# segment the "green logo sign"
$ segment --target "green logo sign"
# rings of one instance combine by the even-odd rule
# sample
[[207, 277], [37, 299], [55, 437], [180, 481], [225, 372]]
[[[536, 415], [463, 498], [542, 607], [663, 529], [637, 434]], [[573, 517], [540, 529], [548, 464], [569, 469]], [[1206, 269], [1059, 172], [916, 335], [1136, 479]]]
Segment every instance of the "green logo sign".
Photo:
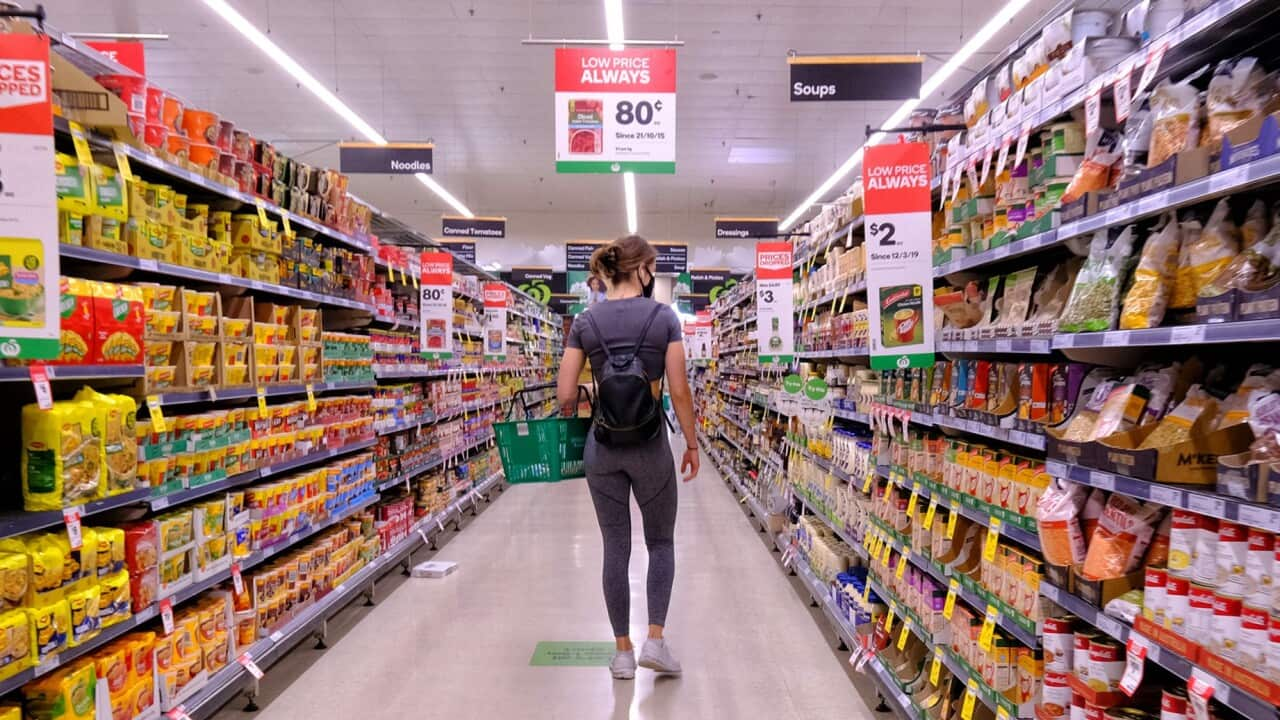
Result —
[[804, 386], [804, 380], [798, 375], [792, 374], [785, 377], [783, 381], [783, 389], [787, 394], [796, 395], [800, 393]]
[[804, 393], [809, 400], [818, 401], [822, 400], [828, 395], [828, 386], [821, 378], [814, 377], [807, 380], [804, 385]]
[[539, 279], [524, 283], [519, 286], [520, 290], [526, 293], [539, 303], [545, 305], [549, 303], [552, 295], [552, 290], [544, 281]]

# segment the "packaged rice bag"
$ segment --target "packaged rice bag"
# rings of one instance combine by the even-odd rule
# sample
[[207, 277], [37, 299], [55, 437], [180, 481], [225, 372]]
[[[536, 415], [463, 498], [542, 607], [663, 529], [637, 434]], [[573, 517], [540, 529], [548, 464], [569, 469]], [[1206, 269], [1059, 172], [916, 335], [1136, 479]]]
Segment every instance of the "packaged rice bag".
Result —
[[1173, 286], [1180, 244], [1179, 226], [1172, 212], [1165, 217], [1163, 225], [1150, 236], [1145, 243], [1129, 289], [1125, 297], [1120, 318], [1120, 329], [1140, 329], [1156, 327], [1162, 322]]
[[1140, 501], [1115, 493], [1108, 501], [1100, 520], [1098, 530], [1090, 541], [1089, 547], [1081, 573], [1084, 578], [1092, 580], [1101, 580], [1120, 577], [1136, 569], [1152, 538], [1160, 519], [1162, 508], [1154, 503], [1145, 505]]

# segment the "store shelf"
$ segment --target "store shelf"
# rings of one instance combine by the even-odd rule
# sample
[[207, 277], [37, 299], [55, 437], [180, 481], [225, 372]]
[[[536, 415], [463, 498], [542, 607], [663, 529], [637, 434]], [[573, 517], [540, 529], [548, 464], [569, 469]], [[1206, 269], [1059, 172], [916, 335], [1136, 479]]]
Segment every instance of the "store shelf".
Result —
[[388, 435], [415, 429], [445, 421], [461, 416], [480, 412], [494, 407], [511, 398], [499, 398], [495, 400], [456, 409], [442, 415], [425, 418], [414, 422], [400, 423], [387, 427], [376, 428], [376, 434], [380, 436]]
[[799, 305], [795, 309], [795, 313], [801, 314], [813, 309], [836, 301], [842, 298], [866, 292], [867, 286], [865, 280], [860, 280], [847, 287], [830, 292], [822, 296]]
[[374, 447], [378, 443], [374, 438], [335, 448], [329, 448], [311, 453], [301, 457], [269, 465], [199, 486], [148, 498], [145, 501], [153, 511], [157, 511], [261, 480], [295, 471], [315, 463], [355, 453]]
[[1213, 700], [1218, 702], [1252, 720], [1274, 719], [1280, 717], [1280, 708], [1210, 672], [1133, 629], [1130, 625], [1121, 620], [1108, 616], [1093, 605], [1057, 586], [1043, 581], [1040, 587], [1040, 594], [1109, 636], [1124, 644], [1132, 635], [1143, 639], [1148, 648], [1147, 660], [1169, 671], [1180, 678], [1188, 681], [1193, 675], [1213, 683], [1214, 689]]
[[1255, 320], [1251, 321], [1201, 324], [1134, 330], [1119, 330], [1113, 331], [1055, 335], [1052, 346], [1056, 349], [1153, 347], [1158, 346], [1181, 346], [1191, 344], [1277, 342], [1280, 338], [1280, 320]]
[[[0, 513], [0, 538], [11, 537], [43, 529], [65, 525], [65, 518], [62, 510], [32, 512], [10, 511]], [[145, 503], [150, 493], [150, 489], [145, 488], [83, 504], [81, 512], [82, 520], [98, 514], [124, 507]]]
[[853, 232], [862, 228], [865, 220], [865, 216], [859, 216], [833, 231], [828, 238], [819, 245], [797, 254], [793, 261], [793, 269], [798, 269], [803, 265], [823, 255], [838, 242], [842, 240], [848, 242]]
[[1056, 229], [1011, 242], [986, 251], [935, 266], [934, 277], [941, 278], [949, 275], [979, 268], [1040, 251], [1047, 248], [1060, 246], [1065, 242]]
[[374, 364], [374, 373], [378, 380], [390, 379], [412, 379], [417, 378], [426, 379], [444, 377], [453, 373], [461, 372], [465, 369], [460, 367], [442, 368], [428, 368], [423, 366], [385, 365]]
[[[972, 521], [985, 527], [991, 527], [993, 517], [1001, 519], [1000, 539], [1007, 539], [1039, 552], [1041, 548], [1038, 534], [1018, 525], [1028, 521], [1009, 511], [982, 503], [983, 507], [976, 506], [982, 502], [964, 495], [973, 505], [968, 504], [961, 499], [938, 493], [939, 504], [957, 512]], [[919, 476], [913, 478], [889, 466], [877, 466], [877, 475], [884, 479], [893, 481], [898, 487], [911, 491], [919, 483], [919, 492], [922, 499], [931, 499], [935, 494], [931, 489], [932, 483]]]
[[[224, 389], [214, 388], [197, 391], [164, 393], [157, 395], [161, 405], [167, 406], [208, 402], [245, 400], [257, 397], [259, 389], [254, 387]], [[341, 391], [346, 392], [376, 388], [376, 382], [372, 381], [362, 382], [319, 382], [311, 384], [312, 393]], [[285, 385], [268, 385], [261, 388], [263, 395], [267, 398], [307, 394], [307, 384], [287, 384]]]
[[132, 269], [185, 281], [214, 284], [226, 287], [242, 288], [314, 303], [324, 306], [347, 308], [368, 312], [374, 312], [374, 305], [341, 297], [322, 294], [281, 285], [251, 280], [224, 273], [217, 273], [149, 259], [141, 259], [81, 246], [59, 244], [59, 254], [63, 257], [103, 265]]
[[1156, 503], [1275, 532], [1280, 533], [1280, 509], [1265, 506], [1214, 493], [1178, 487], [1070, 464], [1057, 460], [1048, 460], [1045, 470], [1054, 477]]
[[729, 367], [726, 368], [720, 368], [720, 372], [727, 374], [755, 377], [759, 374], [759, 368]]
[[847, 420], [868, 424], [870, 423], [870, 416], [866, 413], [853, 410], [848, 410], [838, 407], [834, 407], [833, 412], [835, 417]]
[[1044, 451], [1046, 441], [1044, 435], [1018, 430], [994, 426], [976, 421], [936, 414], [930, 416], [933, 426], [951, 429], [969, 433], [982, 435], [1002, 442], [1034, 450]]
[[801, 359], [831, 359], [847, 357], [865, 357], [869, 355], [869, 346], [860, 346], [831, 350], [798, 351], [795, 356]]
[[380, 493], [405, 484], [413, 478], [442, 466], [451, 458], [465, 456], [481, 447], [490, 441], [493, 437], [491, 433], [475, 441], [459, 452], [446, 457], [441, 457], [414, 469], [405, 472], [393, 478], [384, 481], [378, 484], [377, 488]]
[[[143, 365], [45, 365], [48, 380], [80, 381], [91, 380], [114, 380], [138, 378], [144, 377], [145, 369]], [[30, 382], [30, 367], [0, 367], [0, 382]]]
[[978, 353], [987, 354], [1030, 354], [1045, 355], [1051, 353], [1053, 338], [1048, 337], [1036, 338], [1015, 338], [980, 340], [944, 340], [936, 342], [936, 350], [941, 353], [958, 354]]

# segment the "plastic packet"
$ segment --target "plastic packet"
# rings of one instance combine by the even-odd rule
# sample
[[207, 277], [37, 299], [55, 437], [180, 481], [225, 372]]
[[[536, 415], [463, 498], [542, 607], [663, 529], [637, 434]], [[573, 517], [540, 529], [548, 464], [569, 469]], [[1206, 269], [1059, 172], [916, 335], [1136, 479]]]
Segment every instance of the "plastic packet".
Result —
[[1258, 391], [1249, 398], [1249, 423], [1255, 437], [1251, 448], [1254, 461], [1274, 463], [1280, 460], [1280, 392], [1266, 392]]
[[1114, 598], [1105, 605], [1104, 612], [1108, 615], [1122, 620], [1130, 625], [1142, 611], [1144, 606], [1144, 591], [1140, 589], [1133, 589]]
[[1148, 449], [1168, 447], [1191, 439], [1194, 427], [1199, 423], [1204, 423], [1206, 419], [1212, 419], [1218, 411], [1218, 401], [1198, 385], [1193, 385], [1188, 391], [1185, 399], [1171, 412], [1164, 417], [1156, 428], [1140, 444], [1139, 449]]
[[1219, 201], [1201, 235], [1190, 245], [1189, 258], [1194, 285], [1198, 288], [1200, 297], [1212, 297], [1217, 289], [1214, 282], [1222, 271], [1239, 253], [1240, 243], [1239, 230], [1230, 216], [1230, 208], [1227, 198]]
[[1241, 248], [1246, 249], [1251, 247], [1266, 237], [1270, 230], [1271, 223], [1267, 213], [1265, 201], [1258, 199], [1249, 208], [1244, 223], [1240, 226]]
[[1163, 225], [1152, 234], [1145, 243], [1129, 289], [1125, 297], [1119, 325], [1121, 329], [1140, 329], [1156, 327], [1162, 322], [1174, 282], [1180, 245], [1179, 226], [1174, 215], [1170, 212], [1163, 221]]
[[1102, 489], [1092, 488], [1089, 492], [1087, 498], [1080, 511], [1080, 519], [1087, 543], [1097, 529], [1098, 523], [1105, 506], [1106, 496]]
[[1256, 58], [1250, 56], [1220, 61], [1210, 82], [1206, 96], [1207, 130], [1201, 144], [1220, 150], [1223, 135], [1260, 114], [1266, 101], [1265, 85], [1268, 78], [1259, 66]]
[[1125, 122], [1121, 144], [1121, 178], [1133, 177], [1142, 172], [1147, 166], [1152, 134], [1152, 117], [1149, 94], [1145, 93], [1134, 101], [1130, 116]]
[[1077, 277], [1069, 300], [1061, 318], [1059, 329], [1065, 332], [1089, 332], [1110, 330], [1114, 327], [1119, 309], [1119, 294], [1132, 250], [1134, 229], [1128, 225], [1113, 242], [1108, 243], [1108, 232], [1105, 228], [1096, 232], [1090, 244], [1089, 254]]
[[1134, 378], [1135, 382], [1145, 388], [1147, 395], [1147, 406], [1139, 425], [1154, 422], [1162, 418], [1171, 401], [1176, 401], [1175, 392], [1182, 366], [1178, 361], [1166, 366], [1147, 367], [1140, 369]]
[[1081, 562], [1087, 553], [1086, 541], [1079, 523], [1078, 517], [1086, 499], [1086, 492], [1082, 486], [1071, 483], [1052, 482], [1037, 501], [1036, 516], [1045, 561], [1053, 565], [1068, 566]]
[[1086, 579], [1099, 580], [1120, 577], [1136, 569], [1153, 536], [1163, 509], [1154, 503], [1145, 505], [1140, 501], [1116, 493], [1111, 496], [1102, 514], [1097, 532], [1091, 540], [1081, 573]]
[[1161, 81], [1152, 93], [1150, 104], [1152, 115], [1152, 125], [1150, 147], [1148, 155], [1148, 167], [1155, 167], [1182, 151], [1196, 148], [1199, 137], [1199, 92], [1191, 83], [1193, 76], [1176, 83], [1166, 79]]
[[1108, 131], [1103, 131], [1090, 139], [1090, 147], [1086, 153], [1086, 158], [1080, 165], [1060, 200], [1064, 204], [1068, 204], [1081, 198], [1088, 192], [1106, 189], [1111, 186], [1112, 169], [1121, 156], [1116, 150], [1117, 140], [1115, 133]]
[[1194, 219], [1190, 219], [1180, 222], [1181, 242], [1179, 252], [1177, 269], [1175, 273], [1174, 286], [1169, 302], [1169, 309], [1184, 310], [1194, 308], [1196, 303], [1197, 287], [1191, 261], [1191, 246], [1198, 241], [1203, 231], [1203, 227], [1199, 221]]

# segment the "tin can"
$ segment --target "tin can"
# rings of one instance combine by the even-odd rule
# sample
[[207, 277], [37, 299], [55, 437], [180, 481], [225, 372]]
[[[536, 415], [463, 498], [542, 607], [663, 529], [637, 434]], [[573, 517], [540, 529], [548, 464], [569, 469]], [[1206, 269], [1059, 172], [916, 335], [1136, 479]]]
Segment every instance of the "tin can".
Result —
[[1167, 575], [1166, 594], [1165, 627], [1185, 636], [1189, 610], [1189, 599], [1190, 583], [1187, 578], [1170, 574]]
[[1072, 671], [1080, 682], [1088, 682], [1090, 675], [1089, 653], [1091, 644], [1094, 638], [1101, 637], [1099, 632], [1089, 629], [1079, 629], [1074, 634], [1072, 661]]
[[1073, 652], [1075, 640], [1073, 628], [1076, 619], [1073, 615], [1060, 618], [1048, 618], [1044, 619], [1043, 636], [1044, 664], [1046, 672], [1063, 673], [1071, 672], [1073, 668]]
[[1210, 634], [1203, 636], [1193, 636], [1193, 640], [1199, 637], [1207, 638], [1205, 645], [1222, 657], [1235, 661], [1241, 631], [1242, 597], [1219, 592], [1214, 595]]
[[1268, 607], [1271, 603], [1274, 586], [1275, 536], [1270, 532], [1256, 528], [1249, 528], [1248, 547], [1245, 565], [1245, 578], [1246, 588], [1244, 594], [1247, 603]]
[[1073, 693], [1069, 717], [1072, 720], [1086, 720], [1086, 701], [1084, 696], [1079, 694]]
[[1048, 718], [1065, 718], [1068, 714], [1072, 705], [1072, 691], [1070, 687], [1067, 673], [1047, 671], [1047, 667], [1043, 680], [1042, 698], [1041, 709]]
[[1106, 710], [1104, 707], [1092, 703], [1086, 702], [1084, 710], [1084, 716], [1085, 720], [1106, 720], [1105, 714]]
[[1217, 551], [1216, 546], [1218, 539], [1218, 520], [1214, 518], [1199, 516], [1199, 528], [1194, 532], [1195, 542], [1191, 558], [1190, 579], [1194, 582], [1213, 587], [1217, 587]]
[[1238, 644], [1234, 657], [1227, 657], [1242, 667], [1262, 675], [1267, 665], [1270, 639], [1270, 613], [1267, 607], [1254, 605], [1246, 603], [1242, 606]]
[[1245, 526], [1224, 520], [1219, 522], [1218, 539], [1216, 551], [1216, 569], [1213, 584], [1232, 595], [1243, 596], [1247, 589], [1245, 579], [1246, 566], [1249, 544], [1249, 531]]
[[1269, 651], [1267, 663], [1267, 668], [1269, 672], [1269, 677], [1274, 681], [1280, 682], [1280, 612], [1273, 611], [1270, 621], [1269, 642]]
[[1187, 620], [1183, 636], [1198, 642], [1210, 637], [1213, 630], [1213, 609], [1215, 593], [1213, 588], [1192, 582], [1189, 594]]
[[1171, 514], [1170, 543], [1168, 563], [1168, 570], [1170, 574], [1180, 577], [1190, 577], [1193, 555], [1202, 516], [1191, 512], [1179, 509], [1174, 509]]
[[1146, 618], [1157, 625], [1164, 626], [1167, 606], [1167, 572], [1164, 568], [1148, 567], [1145, 572], [1144, 581], [1143, 613]]
[[1160, 720], [1186, 720], [1188, 707], [1188, 701], [1185, 687], [1174, 684], [1165, 686], [1162, 691]]
[[1119, 689], [1119, 682], [1124, 672], [1126, 663], [1125, 646], [1121, 643], [1108, 637], [1097, 635], [1090, 640], [1088, 664], [1089, 674], [1086, 683], [1097, 692], [1112, 692]]

